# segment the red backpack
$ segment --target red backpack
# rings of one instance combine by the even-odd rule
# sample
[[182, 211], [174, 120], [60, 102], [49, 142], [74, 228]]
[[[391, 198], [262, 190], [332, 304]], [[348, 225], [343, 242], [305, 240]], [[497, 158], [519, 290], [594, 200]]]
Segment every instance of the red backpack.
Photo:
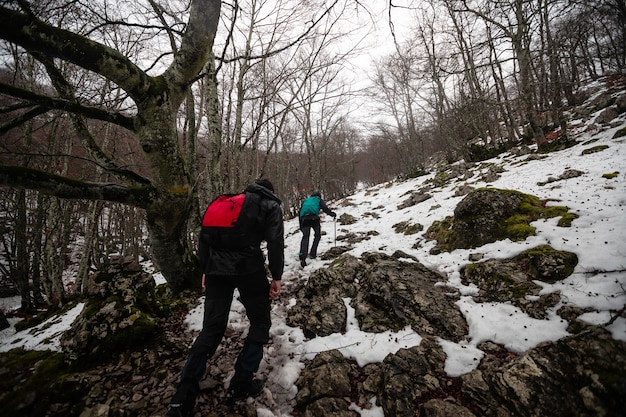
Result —
[[227, 249], [236, 249], [248, 246], [255, 243], [261, 233], [258, 216], [260, 211], [259, 207], [261, 198], [257, 193], [248, 193], [220, 195], [210, 203], [205, 212], [202, 222], [202, 233], [205, 238], [205, 242], [211, 246]]

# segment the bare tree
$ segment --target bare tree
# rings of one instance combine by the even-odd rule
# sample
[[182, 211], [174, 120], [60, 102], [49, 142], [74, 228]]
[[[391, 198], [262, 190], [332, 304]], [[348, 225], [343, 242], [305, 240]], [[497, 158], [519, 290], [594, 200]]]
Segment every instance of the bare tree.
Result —
[[397, 157], [404, 172], [413, 172], [422, 170], [425, 162], [425, 144], [420, 130], [427, 125], [427, 120], [432, 123], [435, 118], [433, 114], [425, 111], [424, 107], [427, 103], [424, 99], [423, 91], [430, 90], [429, 78], [419, 69], [423, 62], [418, 57], [418, 52], [409, 47], [399, 46], [398, 51], [377, 64], [375, 76], [373, 81], [372, 96], [381, 106], [380, 111], [392, 116], [388, 121], [383, 120], [378, 124], [382, 135], [392, 139], [397, 151]]
[[[192, 205], [193, 189], [188, 166], [180, 147], [177, 125], [177, 113], [189, 87], [208, 60], [217, 29], [221, 4], [218, 0], [192, 0], [186, 13], [188, 17], [186, 26], [166, 32], [175, 36], [176, 49], [168, 51], [172, 56], [169, 65], [154, 77], [141, 67], [146, 62], [134, 62], [121, 52], [106, 45], [106, 39], [95, 35], [98, 27], [114, 26], [117, 22], [95, 9], [80, 11], [93, 19], [82, 35], [62, 27], [70, 23], [41, 3], [34, 8], [24, 1], [5, 3], [0, 9], [0, 38], [20, 47], [41, 62], [56, 90], [56, 94], [47, 94], [7, 84], [0, 84], [0, 93], [13, 97], [27, 109], [43, 112], [59, 108], [68, 113], [90, 159], [108, 173], [117, 182], [103, 183], [84, 181], [44, 171], [5, 165], [0, 166], [0, 184], [29, 188], [65, 198], [96, 199], [114, 201], [145, 209], [153, 254], [167, 280], [178, 289], [197, 283], [185, 227]], [[121, 166], [99, 146], [86, 122], [87, 118], [108, 122], [123, 127], [138, 145], [149, 169], [146, 176]], [[64, 76], [58, 63], [77, 66], [101, 77], [124, 91], [130, 106], [128, 111], [121, 112], [91, 105], [87, 97], [79, 96], [80, 87]], [[143, 31], [151, 27], [156, 35], [163, 28], [144, 19]], [[80, 7], [75, 3], [68, 3], [67, 7]], [[54, 7], [54, 11], [63, 11], [63, 7]], [[28, 112], [23, 112], [19, 117], [26, 118]]]

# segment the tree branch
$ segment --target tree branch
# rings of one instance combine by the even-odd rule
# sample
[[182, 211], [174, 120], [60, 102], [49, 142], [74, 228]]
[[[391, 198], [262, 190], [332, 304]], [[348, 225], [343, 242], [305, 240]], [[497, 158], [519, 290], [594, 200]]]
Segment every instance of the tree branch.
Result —
[[[327, 7], [323, 13], [316, 19], [309, 22], [309, 26], [294, 40], [283, 46], [273, 51], [258, 55], [252, 55], [248, 53], [241, 55], [239, 55], [229, 58], [220, 57], [216, 58], [220, 63], [218, 69], [222, 64], [236, 62], [234, 61], [244, 60], [248, 61], [253, 60], [266, 59], [276, 55], [290, 48], [299, 43], [316, 28], [319, 23], [328, 15], [337, 4], [339, 0], [335, 0], [331, 5]], [[192, 81], [194, 82], [208, 75], [205, 71], [197, 75]], [[234, 22], [227, 40], [227, 42], [230, 38], [234, 29]], [[225, 52], [226, 45], [224, 49]]]
[[155, 199], [156, 191], [152, 186], [134, 187], [128, 187], [120, 184], [110, 183], [97, 183], [78, 180], [33, 169], [21, 167], [0, 165], [0, 185], [35, 190], [45, 194], [68, 199], [83, 199], [108, 201], [122, 203], [141, 208], [148, 208]]
[[62, 59], [99, 74], [120, 86], [138, 103], [142, 102], [154, 86], [154, 80], [118, 51], [82, 36], [66, 30], [51, 26], [33, 16], [0, 6], [0, 38], [16, 44], [30, 51], [39, 52], [49, 56]]
[[63, 99], [46, 96], [31, 91], [6, 84], [0, 82], [0, 93], [17, 98], [29, 101], [48, 110], [59, 110], [66, 111], [82, 115], [91, 119], [100, 120], [113, 123], [131, 131], [135, 132], [134, 118], [123, 115], [119, 113], [107, 111], [99, 108], [86, 106]]
[[193, 0], [191, 4], [189, 18], [179, 49], [175, 54], [173, 62], [163, 75], [168, 82], [172, 95], [171, 99], [173, 104], [177, 105], [184, 99], [187, 87], [192, 83], [207, 61], [211, 53], [219, 20], [221, 5], [221, 0]]
[[41, 106], [36, 106], [18, 116], [13, 118], [0, 126], [0, 135], [1, 135], [14, 128], [19, 126], [36, 117], [47, 112], [49, 109], [45, 108]]
[[[75, 112], [71, 112], [69, 116], [78, 135], [83, 145], [89, 154], [96, 162], [104, 167], [107, 171], [112, 173], [123, 181], [129, 181], [138, 184], [148, 184], [150, 181], [131, 171], [121, 169], [100, 146], [96, 141], [82, 116]], [[72, 104], [77, 104], [74, 89], [61, 72], [54, 64], [51, 59], [36, 52], [35, 57], [44, 65], [51, 80], [58, 93]]]

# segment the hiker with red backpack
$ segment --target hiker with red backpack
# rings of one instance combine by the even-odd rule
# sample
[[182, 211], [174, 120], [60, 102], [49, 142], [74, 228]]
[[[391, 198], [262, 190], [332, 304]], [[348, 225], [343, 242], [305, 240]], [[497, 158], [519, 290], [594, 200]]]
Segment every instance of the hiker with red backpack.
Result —
[[[300, 246], [299, 258], [301, 267], [305, 268], [307, 255], [312, 259], [316, 259], [318, 246], [321, 239], [320, 210], [335, 218], [337, 214], [329, 208], [323, 200], [319, 191], [315, 191], [308, 197], [303, 202], [299, 212], [299, 217], [300, 229], [303, 235]], [[309, 252], [308, 248], [311, 229], [314, 231], [314, 238]]]
[[[226, 401], [230, 403], [261, 393], [262, 382], [253, 378], [263, 356], [263, 345], [269, 341], [271, 299], [276, 298], [280, 292], [284, 261], [284, 226], [280, 199], [275, 194], [271, 182], [264, 179], [248, 186], [243, 194], [220, 196], [209, 205], [203, 218], [199, 242], [199, 256], [203, 274], [203, 285], [205, 289], [203, 328], [190, 349], [190, 353], [182, 370], [180, 379], [166, 416], [192, 416], [199, 389], [199, 383], [205, 373], [207, 360], [216, 352], [225, 332], [235, 288], [237, 288], [250, 323], [248, 334], [234, 367], [235, 371], [226, 393]], [[268, 260], [272, 281], [268, 282], [265, 270], [265, 261], [261, 246], [261, 241], [266, 241]]]

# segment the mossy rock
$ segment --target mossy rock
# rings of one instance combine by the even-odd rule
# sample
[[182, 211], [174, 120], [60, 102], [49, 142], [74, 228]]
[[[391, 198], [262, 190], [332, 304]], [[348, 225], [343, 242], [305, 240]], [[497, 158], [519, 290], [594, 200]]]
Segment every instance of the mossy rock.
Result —
[[535, 279], [550, 283], [555, 283], [555, 282], [566, 278], [572, 274], [578, 262], [578, 258], [576, 254], [571, 252], [557, 250], [548, 245], [541, 245], [525, 251], [514, 258], [528, 273], [532, 275]]
[[454, 216], [448, 216], [441, 221], [435, 220], [427, 230], [425, 234], [426, 239], [437, 241], [437, 246], [431, 250], [432, 255], [446, 251], [454, 250], [453, 244], [455, 235], [452, 228], [454, 224]]
[[583, 150], [581, 154], [584, 155], [586, 155], [596, 153], [604, 150], [609, 148], [609, 146], [607, 145], [599, 145]]
[[530, 316], [537, 319], [545, 319], [549, 309], [557, 305], [561, 300], [559, 291], [542, 294], [543, 287], [535, 282], [540, 281], [553, 283], [566, 278], [572, 273], [578, 261], [577, 257], [574, 253], [557, 250], [548, 245], [541, 245], [528, 250], [512, 258], [504, 259], [489, 259], [483, 262], [469, 264], [462, 268], [461, 273], [464, 282], [476, 285], [480, 289], [477, 298], [480, 302], [506, 302], [517, 306]]
[[559, 136], [556, 140], [550, 141], [546, 141], [538, 145], [537, 150], [537, 154], [545, 154], [563, 150], [572, 147], [578, 143], [574, 140], [568, 138], [570, 137], [563, 136]]
[[[0, 354], [0, 367], [11, 371], [4, 374], [0, 384], [0, 391], [8, 395], [0, 395], [0, 409], [3, 415], [10, 416], [21, 416], [41, 417], [50, 415], [48, 407], [50, 402], [59, 403], [76, 403], [75, 399], [83, 396], [90, 387], [71, 379], [74, 371], [62, 353], [47, 351], [29, 351], [19, 348]], [[59, 410], [59, 415], [70, 415], [70, 410]], [[78, 411], [72, 415], [79, 415]]]
[[454, 248], [472, 248], [496, 241], [508, 238], [515, 241], [519, 241], [535, 234], [535, 230], [530, 226], [530, 222], [539, 219], [542, 208], [542, 203], [537, 197], [512, 190], [507, 190], [485, 188], [474, 190], [459, 203], [455, 209], [454, 216], [455, 220], [452, 229], [454, 233]]
[[420, 223], [412, 224], [407, 221], [397, 223], [393, 225], [394, 231], [397, 233], [401, 233], [407, 235], [412, 235], [417, 233], [423, 230], [423, 225], [419, 224]]
[[88, 283], [89, 295], [85, 300], [85, 308], [61, 338], [61, 346], [64, 353], [73, 360], [92, 362], [105, 360], [115, 353], [128, 350], [140, 349], [159, 335], [160, 328], [157, 324], [157, 319], [166, 317], [176, 307], [176, 303], [167, 298], [165, 286], [156, 287], [151, 276], [143, 271], [135, 260], [127, 258], [119, 258], [119, 262], [114, 262], [103, 271], [93, 275]]
[[606, 173], [601, 176], [606, 179], [611, 179], [615, 178], [620, 174], [618, 173], [620, 172], [616, 171], [612, 173]]
[[[524, 298], [529, 292], [528, 288], [529, 282], [513, 278], [512, 274], [506, 272], [493, 267], [488, 263], [473, 263], [465, 266], [462, 271], [464, 278], [471, 278], [471, 282], [479, 286], [481, 291], [481, 300], [486, 301], [493, 301], [503, 297], [509, 300]], [[480, 276], [480, 280], [475, 278]]]
[[626, 127], [624, 127], [616, 131], [612, 138], [614, 139], [626, 136]]
[[425, 237], [437, 241], [437, 245], [430, 253], [437, 253], [461, 248], [465, 249], [474, 248], [500, 240], [509, 239], [513, 241], [521, 241], [536, 234], [536, 230], [530, 223], [541, 218], [561, 217], [559, 226], [569, 226], [577, 216], [568, 212], [568, 208], [564, 206], [546, 206], [546, 202], [541, 200], [535, 196], [516, 191], [491, 188], [482, 188], [473, 191], [464, 198], [455, 208], [454, 217], [448, 217], [441, 221], [435, 221], [426, 232]]

